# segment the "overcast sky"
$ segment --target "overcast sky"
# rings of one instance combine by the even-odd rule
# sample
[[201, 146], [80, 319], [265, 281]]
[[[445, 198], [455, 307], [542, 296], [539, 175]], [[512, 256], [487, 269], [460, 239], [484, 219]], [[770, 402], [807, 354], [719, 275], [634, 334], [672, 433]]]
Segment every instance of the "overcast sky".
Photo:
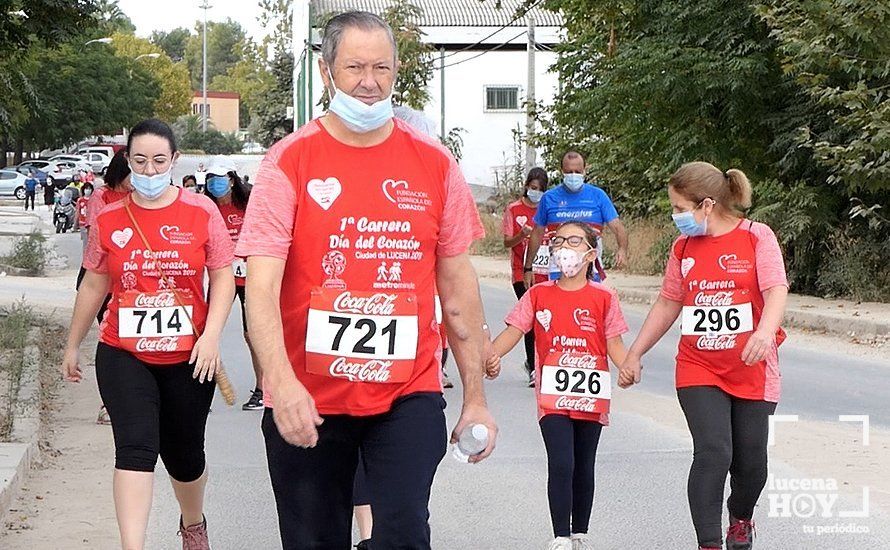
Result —
[[[203, 19], [203, 11], [199, 7], [203, 0], [119, 0], [118, 5], [130, 18], [136, 27], [137, 36], [148, 37], [153, 30], [171, 30], [178, 27], [193, 29], [195, 22]], [[208, 0], [211, 7], [207, 13], [208, 21], [221, 21], [228, 17], [239, 23], [251, 37], [258, 41], [265, 35], [257, 19], [261, 11], [258, 0]]]

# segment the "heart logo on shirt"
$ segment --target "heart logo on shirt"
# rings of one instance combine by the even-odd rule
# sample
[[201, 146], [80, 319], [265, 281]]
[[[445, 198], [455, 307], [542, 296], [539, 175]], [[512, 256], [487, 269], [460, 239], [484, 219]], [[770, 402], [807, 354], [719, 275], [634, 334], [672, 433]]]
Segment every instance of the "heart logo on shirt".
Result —
[[342, 191], [342, 186], [338, 179], [334, 177], [329, 177], [325, 180], [317, 179], [313, 179], [308, 182], [307, 186], [307, 190], [311, 198], [321, 206], [324, 210], [328, 210], [335, 200], [338, 198]]
[[737, 260], [738, 258], [736, 254], [726, 254], [718, 257], [718, 266], [726, 272], [728, 263], [732, 260]]
[[539, 321], [546, 331], [549, 331], [550, 329], [552, 318], [552, 312], [548, 309], [542, 309], [544, 310], [537, 311], [535, 315], [536, 319]]
[[112, 233], [111, 238], [112, 242], [118, 246], [122, 249], [126, 246], [131, 239], [133, 235], [133, 229], [128, 227], [122, 230], [117, 230]]
[[527, 216], [517, 216], [516, 218], [516, 222], [520, 227], [524, 227], [527, 224], [528, 220]]
[[409, 189], [407, 181], [403, 180], [398, 180], [388, 179], [383, 182], [382, 187], [383, 192], [386, 197], [390, 202], [395, 203], [397, 202], [394, 194], [394, 190], [399, 187], [401, 187], [407, 190]]
[[686, 277], [693, 267], [695, 263], [695, 258], [684, 258], [681, 263], [681, 273], [683, 277]]
[[581, 330], [591, 332], [596, 332], [596, 322], [590, 315], [589, 309], [584, 309], [578, 308], [573, 313], [574, 320]]

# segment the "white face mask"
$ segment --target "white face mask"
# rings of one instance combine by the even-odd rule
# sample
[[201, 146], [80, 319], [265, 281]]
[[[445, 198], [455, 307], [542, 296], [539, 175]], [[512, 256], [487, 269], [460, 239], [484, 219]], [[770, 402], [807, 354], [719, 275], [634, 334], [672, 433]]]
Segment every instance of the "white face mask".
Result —
[[369, 105], [347, 94], [336, 87], [330, 68], [328, 69], [331, 85], [334, 91], [328, 110], [336, 114], [349, 129], [357, 133], [367, 133], [380, 128], [393, 117], [392, 92], [384, 99]]
[[539, 203], [544, 193], [544, 192], [539, 190], [529, 189], [526, 194], [527, 197], [531, 202], [536, 204]]
[[562, 247], [553, 252], [553, 256], [555, 264], [566, 277], [574, 277], [579, 273], [585, 262], [585, 258], [591, 249], [582, 254], [575, 250], [567, 247]]

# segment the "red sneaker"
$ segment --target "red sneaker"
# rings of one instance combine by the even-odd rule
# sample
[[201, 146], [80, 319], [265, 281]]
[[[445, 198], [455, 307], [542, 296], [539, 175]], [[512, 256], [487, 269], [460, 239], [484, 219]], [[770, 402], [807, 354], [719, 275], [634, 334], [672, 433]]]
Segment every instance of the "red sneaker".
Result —
[[726, 540], [726, 550], [752, 550], [753, 540], [756, 533], [754, 522], [750, 520], [741, 520], [730, 517], [730, 525], [727, 531]]
[[200, 523], [187, 527], [183, 527], [182, 522], [182, 518], [180, 518], [180, 528], [177, 534], [182, 537], [182, 550], [210, 550], [209, 539], [208, 539], [206, 518]]

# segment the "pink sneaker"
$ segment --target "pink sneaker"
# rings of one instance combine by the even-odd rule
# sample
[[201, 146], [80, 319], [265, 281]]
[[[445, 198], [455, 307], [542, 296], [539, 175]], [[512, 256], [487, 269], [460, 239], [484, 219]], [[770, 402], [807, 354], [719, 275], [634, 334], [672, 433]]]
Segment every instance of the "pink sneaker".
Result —
[[182, 522], [182, 518], [180, 518], [180, 529], [177, 534], [182, 537], [182, 550], [210, 550], [209, 540], [208, 538], [206, 516], [201, 523], [187, 527], [183, 527]]

